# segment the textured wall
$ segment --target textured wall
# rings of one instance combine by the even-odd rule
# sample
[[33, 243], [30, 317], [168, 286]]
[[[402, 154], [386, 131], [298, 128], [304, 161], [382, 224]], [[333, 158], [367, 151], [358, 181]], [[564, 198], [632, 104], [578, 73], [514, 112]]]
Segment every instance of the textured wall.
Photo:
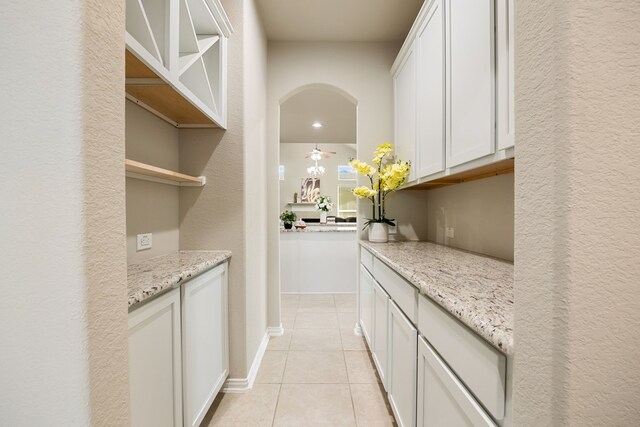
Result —
[[[153, 257], [179, 251], [179, 187], [131, 178], [126, 178], [127, 263], [136, 263]], [[173, 170], [179, 170], [179, 137], [177, 128], [130, 102], [125, 103], [126, 117], [125, 137], [126, 143], [126, 158]], [[136, 234], [153, 232], [153, 246], [150, 250], [137, 251]]]
[[[508, 260], [513, 260], [514, 242], [514, 174], [508, 174], [499, 176], [441, 188], [424, 192], [427, 199], [428, 240], [449, 246], [460, 248]], [[445, 232], [446, 227], [454, 227], [454, 238], [447, 238]]]
[[1, 194], [4, 201], [0, 223], [0, 269], [5, 275], [0, 314], [0, 334], [3, 345], [0, 373], [0, 425], [128, 425], [126, 269], [124, 193], [124, 103], [122, 90], [124, 82], [124, 2], [86, 2], [79, 3], [43, 4], [4, 2], [0, 7], [0, 49], [6, 57], [0, 64], [3, 77], [0, 111], [5, 121], [1, 131], [3, 154], [0, 158]]
[[247, 363], [249, 367], [267, 330], [267, 222], [266, 218], [267, 198], [266, 165], [266, 107], [267, 41], [254, 0], [243, 0], [244, 5], [243, 16], [244, 41], [243, 45], [244, 125], [244, 143], [246, 152], [244, 169], [245, 179], [245, 199], [246, 255], [247, 271], [246, 275], [247, 349]]
[[515, 425], [637, 425], [640, 415], [640, 371], [637, 367], [637, 353], [640, 346], [640, 299], [638, 249], [640, 245], [640, 120], [640, 31], [640, 6], [636, 0], [609, 1], [604, 8], [596, 2], [583, 1], [565, 2], [516, 0], [516, 96], [517, 160], [515, 191], [515, 340], [514, 403]]

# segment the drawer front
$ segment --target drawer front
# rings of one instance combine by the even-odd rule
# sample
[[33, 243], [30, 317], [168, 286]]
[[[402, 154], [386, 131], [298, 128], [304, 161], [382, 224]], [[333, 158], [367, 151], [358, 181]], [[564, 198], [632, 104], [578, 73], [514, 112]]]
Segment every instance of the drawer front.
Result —
[[495, 427], [495, 424], [471, 394], [424, 339], [419, 336], [418, 343], [418, 368], [417, 401], [417, 427], [442, 426]]
[[365, 266], [369, 272], [373, 272], [373, 261], [374, 257], [373, 254], [364, 248], [360, 247], [361, 264]]
[[373, 317], [374, 321], [373, 334], [374, 335], [373, 342], [372, 355], [382, 383], [386, 390], [388, 347], [388, 321], [390, 300], [388, 295], [378, 284], [374, 282], [373, 303]]
[[417, 323], [417, 305], [418, 293], [417, 289], [406, 281], [400, 276], [378, 259], [374, 257], [373, 264], [373, 275], [375, 279], [384, 289], [388, 293], [390, 297], [413, 323]]
[[504, 418], [505, 405], [506, 357], [432, 301], [421, 295], [419, 299], [419, 315], [418, 330], [435, 349], [468, 388], [486, 408], [495, 419], [500, 420]]

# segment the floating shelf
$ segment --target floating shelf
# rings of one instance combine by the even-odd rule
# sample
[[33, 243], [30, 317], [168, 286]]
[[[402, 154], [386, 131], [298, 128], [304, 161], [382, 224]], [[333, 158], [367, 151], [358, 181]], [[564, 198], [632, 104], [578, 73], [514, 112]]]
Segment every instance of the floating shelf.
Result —
[[309, 212], [318, 210], [315, 207], [315, 203], [287, 203], [287, 206], [290, 206], [292, 211], [305, 212]]
[[467, 171], [461, 172], [411, 186], [406, 188], [406, 190], [428, 190], [462, 183], [491, 177], [504, 174], [513, 173], [515, 169], [515, 162], [513, 158], [511, 158], [487, 165], [478, 167]]
[[196, 177], [165, 169], [143, 163], [128, 159], [125, 159], [125, 164], [126, 176], [128, 177], [156, 182], [178, 186], [204, 186], [206, 183], [206, 177], [204, 176]]

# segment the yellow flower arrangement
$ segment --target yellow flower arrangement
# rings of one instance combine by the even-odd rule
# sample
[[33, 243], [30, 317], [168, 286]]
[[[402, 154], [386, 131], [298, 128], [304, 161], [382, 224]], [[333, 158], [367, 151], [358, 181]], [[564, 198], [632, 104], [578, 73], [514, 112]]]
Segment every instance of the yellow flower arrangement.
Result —
[[396, 190], [408, 179], [410, 172], [410, 162], [397, 160], [393, 155], [394, 145], [389, 143], [385, 143], [377, 146], [374, 152], [373, 162], [377, 167], [372, 166], [355, 158], [350, 161], [350, 165], [359, 173], [368, 177], [372, 187], [360, 186], [353, 189], [353, 194], [359, 198], [365, 198], [370, 200], [373, 205], [373, 217], [367, 220], [365, 227], [374, 222], [379, 222], [394, 225], [393, 220], [385, 218], [385, 200], [388, 193]]

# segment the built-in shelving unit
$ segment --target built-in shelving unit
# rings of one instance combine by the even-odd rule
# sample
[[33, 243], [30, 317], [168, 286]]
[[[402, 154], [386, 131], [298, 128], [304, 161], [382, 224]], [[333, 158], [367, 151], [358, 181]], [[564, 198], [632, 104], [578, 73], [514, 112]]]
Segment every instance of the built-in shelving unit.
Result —
[[126, 45], [126, 98], [178, 128], [199, 127], [226, 127], [226, 73], [227, 42], [231, 32], [230, 23], [218, 0], [127, 0]]
[[202, 176], [196, 177], [165, 169], [128, 159], [125, 159], [125, 168], [127, 177], [145, 180], [178, 186], [204, 186], [206, 183], [206, 177]]

